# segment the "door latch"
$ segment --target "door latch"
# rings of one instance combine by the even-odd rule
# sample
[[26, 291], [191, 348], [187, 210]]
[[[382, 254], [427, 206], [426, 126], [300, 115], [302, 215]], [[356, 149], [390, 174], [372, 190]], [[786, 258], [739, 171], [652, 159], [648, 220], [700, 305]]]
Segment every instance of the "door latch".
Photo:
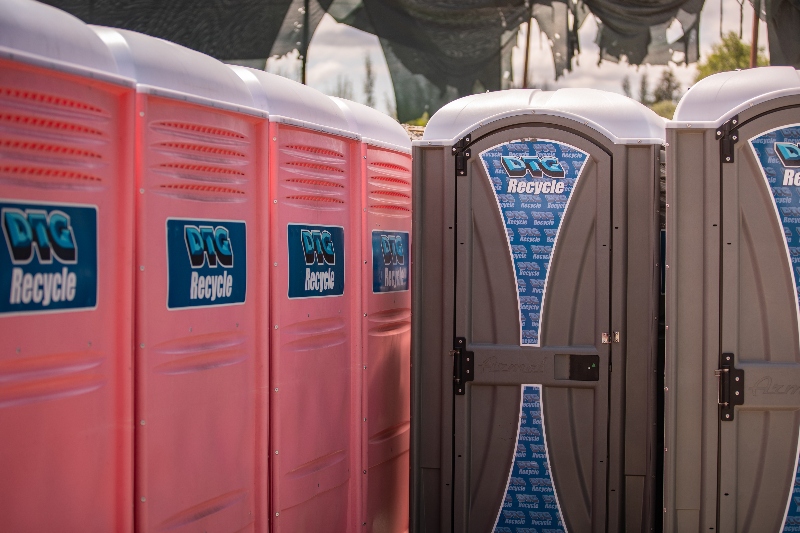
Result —
[[454, 341], [454, 346], [450, 353], [453, 358], [453, 389], [455, 395], [464, 395], [466, 388], [466, 382], [474, 380], [474, 352], [466, 350], [466, 339], [462, 337], [457, 337]]
[[616, 332], [608, 333], [602, 333], [601, 338], [601, 344], [611, 344], [612, 342], [616, 343], [620, 343], [620, 332]]
[[718, 379], [718, 400], [720, 416], [720, 421], [732, 421], [734, 418], [734, 406], [744, 404], [744, 370], [735, 368], [733, 364], [733, 353], [722, 353], [720, 368], [715, 371], [715, 375]]

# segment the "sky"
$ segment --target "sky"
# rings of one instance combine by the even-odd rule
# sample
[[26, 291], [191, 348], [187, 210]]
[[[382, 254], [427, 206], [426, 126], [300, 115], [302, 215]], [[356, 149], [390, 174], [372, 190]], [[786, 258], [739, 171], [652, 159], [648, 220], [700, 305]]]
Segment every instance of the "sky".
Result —
[[[377, 37], [337, 22], [326, 14], [313, 36], [308, 54], [307, 81], [309, 85], [327, 94], [334, 94], [349, 82], [354, 100], [364, 103], [365, 56], [369, 55], [375, 77], [375, 108], [391, 115], [394, 108], [394, 95], [388, 69]], [[538, 27], [534, 20], [529, 76], [534, 86], [552, 89], [563, 87], [589, 87], [622, 93], [622, 81], [625, 76], [629, 77], [634, 99], [637, 98], [641, 75], [646, 74], [652, 88], [666, 66], [631, 66], [623, 61], [619, 63], [604, 61], [598, 65], [599, 49], [594, 42], [598, 25], [590, 14], [579, 31], [580, 53], [573, 65], [573, 71], [555, 81], [555, 70], [546, 37], [539, 38]], [[712, 45], [720, 41], [720, 27], [724, 33], [739, 30], [739, 5], [737, 0], [706, 0], [700, 16], [700, 46], [702, 59], [710, 53]], [[291, 77], [299, 72], [299, 60], [296, 53], [268, 61], [266, 70]], [[512, 58], [514, 80], [521, 81], [524, 64], [524, 47], [527, 28], [523, 25]], [[692, 85], [696, 72], [696, 65], [673, 65], [672, 68], [681, 84], [682, 94]], [[748, 1], [744, 0], [743, 41], [751, 42], [753, 10]], [[759, 44], [768, 55], [765, 23], [761, 20], [759, 28]], [[674, 31], [668, 34], [672, 41], [681, 34], [680, 26], [675, 22]], [[720, 25], [720, 1], [723, 8], [723, 19]]]

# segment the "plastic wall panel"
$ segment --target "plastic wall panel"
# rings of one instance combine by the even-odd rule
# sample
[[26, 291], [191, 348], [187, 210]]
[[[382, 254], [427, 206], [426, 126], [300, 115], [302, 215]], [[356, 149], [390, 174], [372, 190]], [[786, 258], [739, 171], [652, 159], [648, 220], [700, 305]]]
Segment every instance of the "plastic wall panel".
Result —
[[411, 159], [409, 155], [378, 148], [364, 144], [362, 148], [363, 174], [362, 185], [363, 193], [362, 273], [362, 333], [364, 374], [362, 414], [364, 419], [362, 438], [362, 460], [367, 472], [364, 488], [364, 520], [368, 532], [404, 532], [408, 530], [409, 503], [410, 368], [411, 298], [409, 274], [411, 270]]
[[[96, 259], [90, 261], [84, 235], [75, 234], [77, 263], [63, 262], [63, 268], [96, 270], [96, 307], [53, 310], [55, 300], [36, 306], [38, 310], [19, 314], [8, 308], [0, 316], [0, 527], [5, 531], [129, 531], [131, 527], [132, 450], [131, 363], [132, 257], [132, 171], [133, 91], [122, 87], [0, 59], [0, 198], [3, 203], [27, 203], [50, 214], [52, 206], [73, 214], [72, 231], [79, 234], [75, 205], [96, 209], [92, 224], [96, 231]], [[12, 267], [5, 252], [0, 274], [4, 284], [10, 280]], [[44, 269], [40, 246], [25, 271]], [[53, 255], [51, 266], [62, 261]]]
[[[262, 391], [266, 383], [263, 335], [257, 324], [259, 301], [269, 292], [258, 271], [268, 239], [256, 210], [259, 174], [266, 166], [263, 152], [258, 152], [258, 136], [266, 127], [258, 118], [144, 94], [137, 96], [136, 348], [136, 461], [135, 506], [138, 531], [252, 531], [265, 494], [258, 477], [266, 478], [263, 450], [265, 416]], [[189, 227], [223, 229], [223, 236], [212, 242], [203, 237], [196, 265], [192, 266]], [[198, 289], [194, 273], [208, 281], [222, 275], [224, 289], [230, 285], [231, 295], [216, 289], [209, 299], [207, 283]], [[222, 260], [226, 246], [232, 251], [232, 258]]]
[[[272, 396], [270, 407], [272, 475], [271, 496], [272, 530], [276, 532], [312, 531], [333, 533], [358, 530], [360, 513], [360, 429], [361, 369], [359, 337], [360, 322], [354, 317], [359, 310], [359, 222], [358, 145], [357, 141], [274, 123], [270, 127], [271, 146], [270, 165], [272, 293], [271, 304], [271, 371]], [[301, 230], [332, 233], [336, 244], [335, 259], [329, 257], [324, 261], [331, 269], [343, 268], [334, 280], [334, 288], [317, 294], [306, 293], [303, 282], [303, 253], [299, 238]], [[296, 260], [294, 274], [301, 276], [300, 286], [290, 290], [290, 264]], [[304, 270], [316, 269], [324, 260], [315, 256]]]

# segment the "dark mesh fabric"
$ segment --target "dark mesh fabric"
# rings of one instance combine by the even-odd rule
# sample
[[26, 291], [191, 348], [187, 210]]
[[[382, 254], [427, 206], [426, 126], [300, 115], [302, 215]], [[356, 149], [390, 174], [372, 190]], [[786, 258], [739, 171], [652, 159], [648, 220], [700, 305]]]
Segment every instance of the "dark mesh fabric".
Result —
[[88, 23], [132, 30], [169, 40], [218, 58], [258, 59], [268, 57], [292, 0], [58, 0], [44, 0], [49, 4], [66, 11]]
[[800, 69], [800, 0], [766, 0], [765, 18], [767, 23], [770, 65], [787, 65]]
[[[598, 17], [600, 23], [596, 42], [600, 46], [602, 59], [618, 60], [621, 56], [625, 56], [630, 64], [664, 64], [673, 58], [673, 52], [683, 52], [686, 63], [697, 61], [699, 54], [698, 32], [699, 28], [699, 15], [705, 0], [585, 0], [586, 4], [594, 15]], [[681, 24], [684, 34], [676, 43], [667, 43], [666, 31], [675, 18]]]
[[[572, 60], [579, 51], [578, 29], [590, 11], [599, 19], [598, 41], [602, 59], [617, 61], [624, 56], [630, 64], [665, 64], [669, 61], [697, 62], [699, 54], [699, 14], [705, 0], [207, 0], [202, 2], [183, 0], [46, 0], [51, 4], [70, 12], [90, 23], [126, 28], [171, 40], [221, 59], [260, 65], [269, 56], [282, 55], [297, 50], [305, 56], [305, 47], [326, 11], [340, 22], [377, 35], [384, 50], [394, 86], [399, 120], [406, 121], [434, 112], [452, 99], [476, 92], [506, 88], [511, 84], [511, 54], [520, 24], [534, 18], [550, 43], [557, 78], [572, 68]], [[765, 15], [770, 25], [770, 54], [788, 64], [797, 64], [800, 48], [796, 33], [800, 0], [766, 0]], [[676, 42], [668, 43], [666, 31], [676, 19], [685, 32]]]

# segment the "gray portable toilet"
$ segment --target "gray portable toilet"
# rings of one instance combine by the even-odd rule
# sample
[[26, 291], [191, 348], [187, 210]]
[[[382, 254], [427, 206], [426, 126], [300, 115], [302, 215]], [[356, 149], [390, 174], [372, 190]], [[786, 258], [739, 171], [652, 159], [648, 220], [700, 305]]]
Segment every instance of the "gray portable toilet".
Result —
[[664, 518], [664, 532], [759, 532], [800, 531], [800, 477], [797, 473], [798, 435], [800, 428], [800, 354], [797, 280], [800, 276], [800, 110], [800, 75], [792, 67], [770, 67], [717, 74], [695, 84], [678, 104], [674, 120], [667, 125], [667, 233]]
[[554, 92], [515, 90], [469, 96], [450, 103], [435, 114], [413, 149], [414, 177], [412, 347], [412, 530], [416, 532], [649, 531], [661, 509], [655, 491], [658, 308], [659, 288], [659, 160], [664, 137], [664, 121], [641, 104], [617, 94], [590, 89], [562, 89]]

